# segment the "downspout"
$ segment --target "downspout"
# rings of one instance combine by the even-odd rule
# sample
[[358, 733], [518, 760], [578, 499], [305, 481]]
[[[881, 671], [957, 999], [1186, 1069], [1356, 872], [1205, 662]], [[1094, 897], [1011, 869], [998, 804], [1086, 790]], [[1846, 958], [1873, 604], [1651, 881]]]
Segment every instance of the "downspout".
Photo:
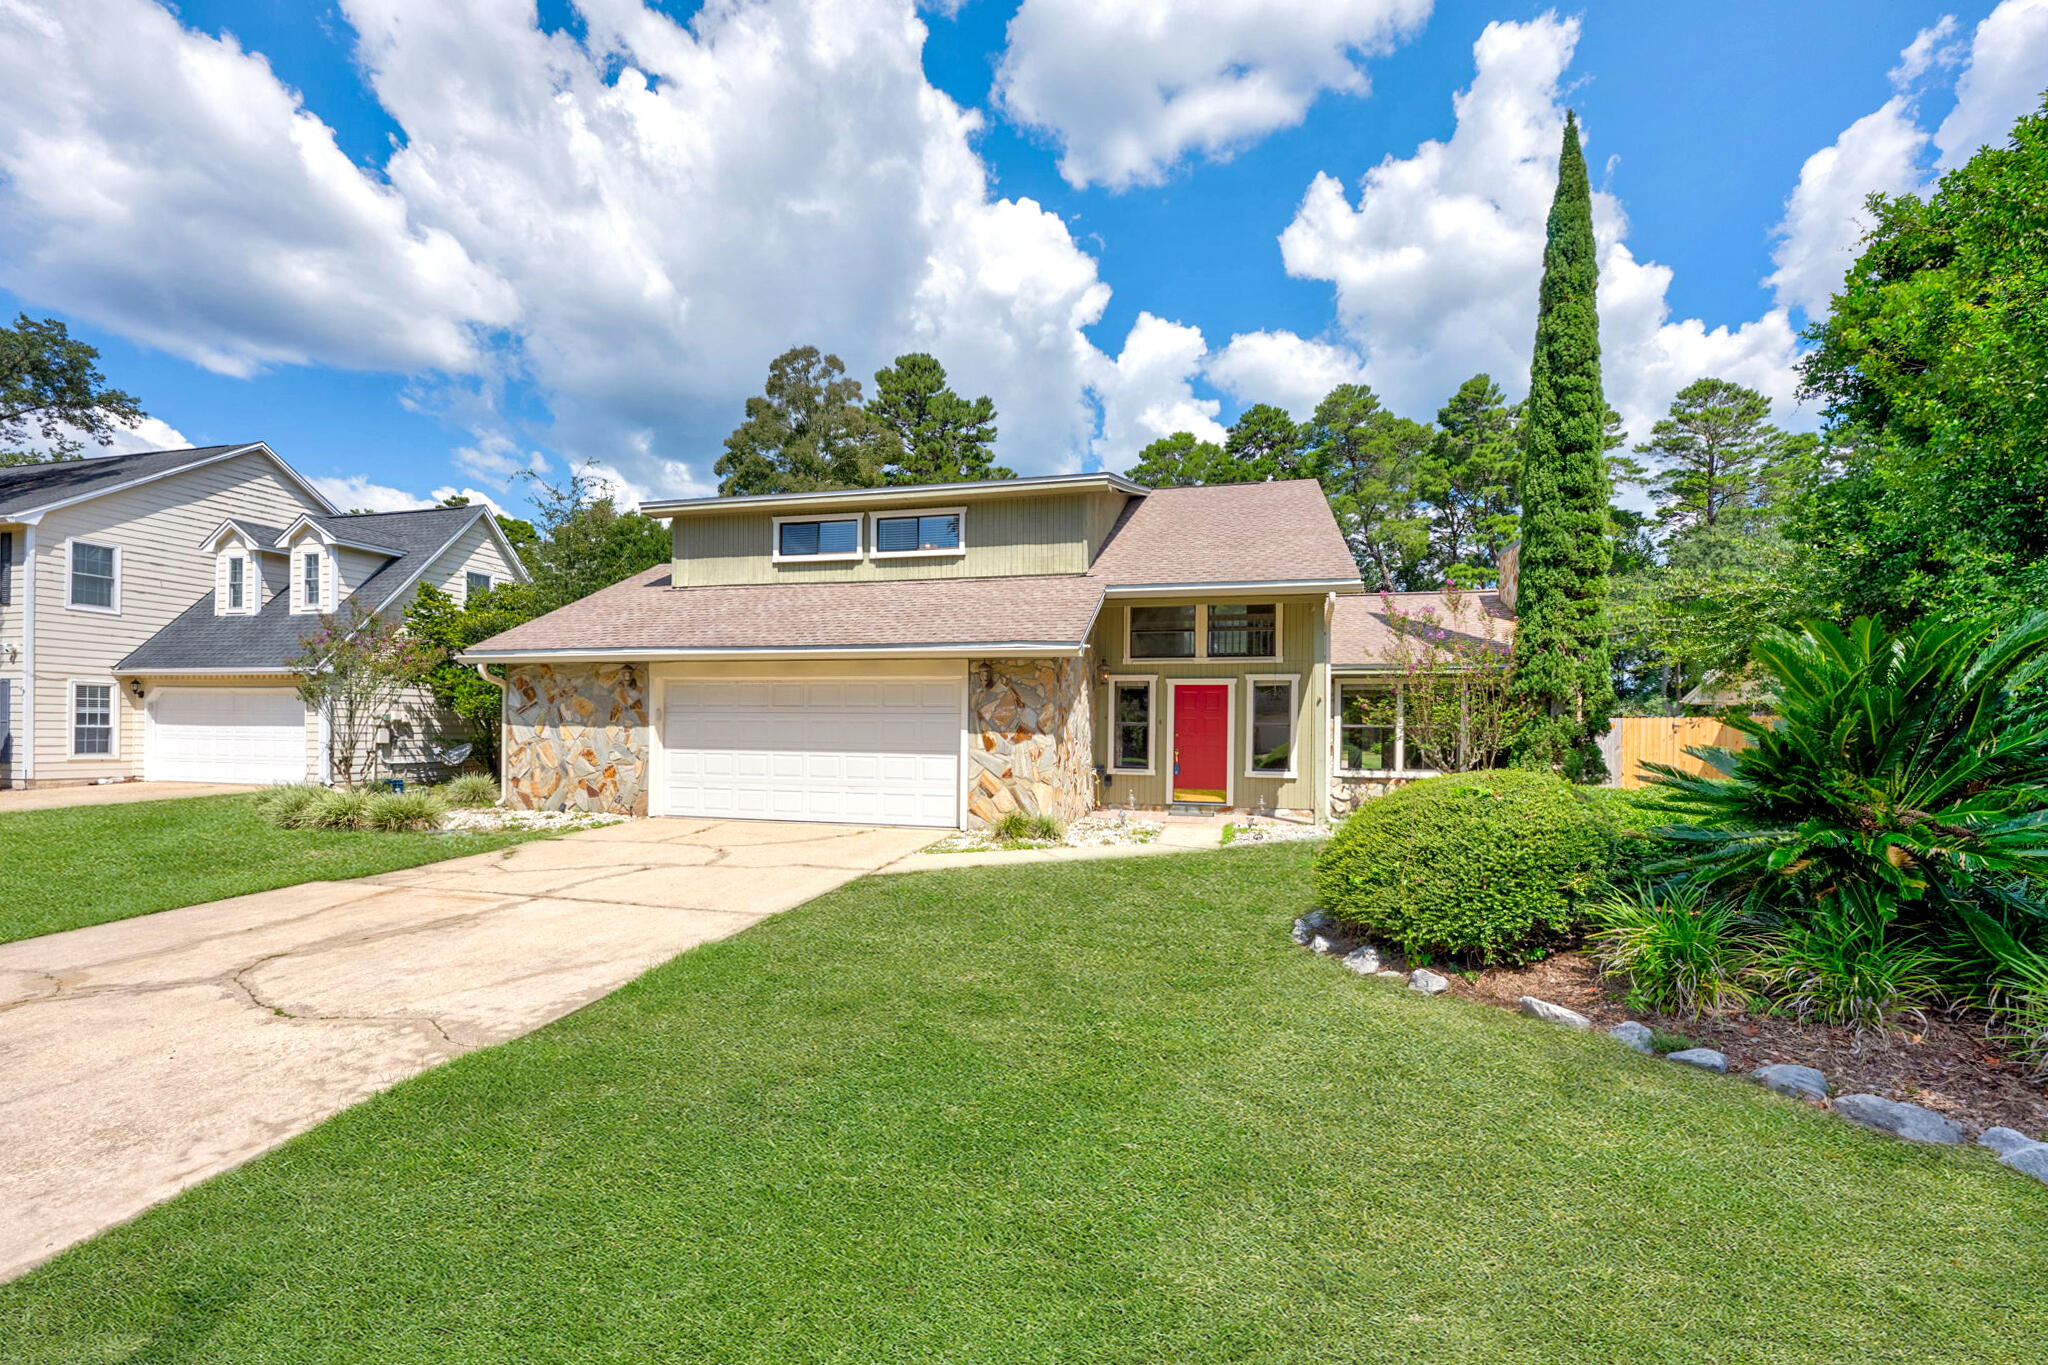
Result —
[[509, 766], [509, 738], [503, 715], [504, 705], [503, 697], [508, 693], [508, 685], [504, 680], [491, 674], [485, 662], [475, 662], [471, 665], [480, 677], [498, 689], [501, 693], [500, 728], [500, 802], [508, 800]]
[[30, 522], [24, 526], [22, 641], [22, 676], [23, 680], [22, 717], [23, 741], [21, 747], [22, 787], [32, 787], [34, 782], [36, 746], [35, 703], [38, 681], [35, 662], [36, 552], [36, 523]]

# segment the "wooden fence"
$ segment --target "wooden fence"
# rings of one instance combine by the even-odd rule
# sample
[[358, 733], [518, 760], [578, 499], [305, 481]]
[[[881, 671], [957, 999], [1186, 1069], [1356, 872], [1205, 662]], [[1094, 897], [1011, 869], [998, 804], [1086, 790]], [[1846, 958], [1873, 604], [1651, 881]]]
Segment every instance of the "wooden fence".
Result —
[[1664, 763], [1689, 773], [1705, 775], [1713, 771], [1707, 764], [1685, 752], [1688, 746], [1719, 746], [1733, 749], [1747, 746], [1747, 737], [1713, 717], [1615, 717], [1601, 747], [1609, 769], [1609, 784], [1627, 789], [1645, 786], [1641, 763]]

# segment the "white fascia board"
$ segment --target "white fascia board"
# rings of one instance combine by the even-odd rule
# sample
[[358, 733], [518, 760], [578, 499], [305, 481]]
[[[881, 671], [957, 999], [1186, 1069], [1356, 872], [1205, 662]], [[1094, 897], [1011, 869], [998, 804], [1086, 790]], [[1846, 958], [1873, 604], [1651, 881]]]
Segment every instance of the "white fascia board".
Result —
[[1222, 582], [1168, 583], [1111, 585], [1106, 588], [1106, 596], [1120, 598], [1159, 596], [1179, 596], [1224, 593], [1234, 594], [1272, 592], [1300, 593], [1325, 592], [1341, 595], [1361, 595], [1366, 591], [1361, 579], [1305, 579]]
[[1145, 496], [1154, 490], [1113, 473], [1090, 473], [942, 484], [889, 486], [809, 492], [648, 501], [637, 508], [644, 516], [663, 517], [740, 508], [829, 505], [844, 501], [879, 503], [925, 502], [964, 495], [995, 496], [1010, 492], [1034, 492], [1093, 487], [1108, 489], [1134, 496]]
[[1085, 651], [1086, 641], [1008, 641], [932, 644], [928, 645], [819, 647], [805, 646], [524, 650], [473, 650], [460, 652], [456, 657], [464, 663], [656, 662], [660, 661], [781, 658], [796, 659], [957, 658], [1004, 656], [1047, 657], [1077, 657]]
[[257, 669], [253, 666], [246, 669], [224, 669], [218, 666], [207, 669], [127, 669], [116, 667], [108, 671], [117, 677], [297, 677], [300, 669]]

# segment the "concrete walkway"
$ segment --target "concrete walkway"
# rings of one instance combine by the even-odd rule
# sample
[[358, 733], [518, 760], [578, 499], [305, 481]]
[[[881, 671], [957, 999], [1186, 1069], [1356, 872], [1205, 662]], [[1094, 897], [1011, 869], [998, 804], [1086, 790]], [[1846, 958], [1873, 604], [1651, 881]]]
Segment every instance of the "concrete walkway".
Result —
[[365, 1097], [463, 1052], [518, 1036], [580, 1007], [682, 951], [720, 938], [911, 854], [935, 837], [928, 831], [744, 822], [642, 820], [356, 881], [313, 883], [0, 945], [0, 1280], [257, 1155]]
[[237, 794], [260, 790], [256, 786], [139, 781], [101, 784], [0, 789], [0, 815], [14, 812], [82, 806], [96, 806], [181, 798]]

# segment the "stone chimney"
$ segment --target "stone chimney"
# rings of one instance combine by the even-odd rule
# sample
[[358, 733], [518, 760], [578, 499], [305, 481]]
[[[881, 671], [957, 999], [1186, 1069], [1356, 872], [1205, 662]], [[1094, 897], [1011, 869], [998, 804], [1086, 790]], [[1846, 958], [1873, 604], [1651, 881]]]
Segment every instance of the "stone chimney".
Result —
[[1516, 540], [1504, 549], [1498, 558], [1496, 566], [1498, 595], [1502, 604], [1511, 614], [1515, 612], [1517, 595], [1520, 541]]

